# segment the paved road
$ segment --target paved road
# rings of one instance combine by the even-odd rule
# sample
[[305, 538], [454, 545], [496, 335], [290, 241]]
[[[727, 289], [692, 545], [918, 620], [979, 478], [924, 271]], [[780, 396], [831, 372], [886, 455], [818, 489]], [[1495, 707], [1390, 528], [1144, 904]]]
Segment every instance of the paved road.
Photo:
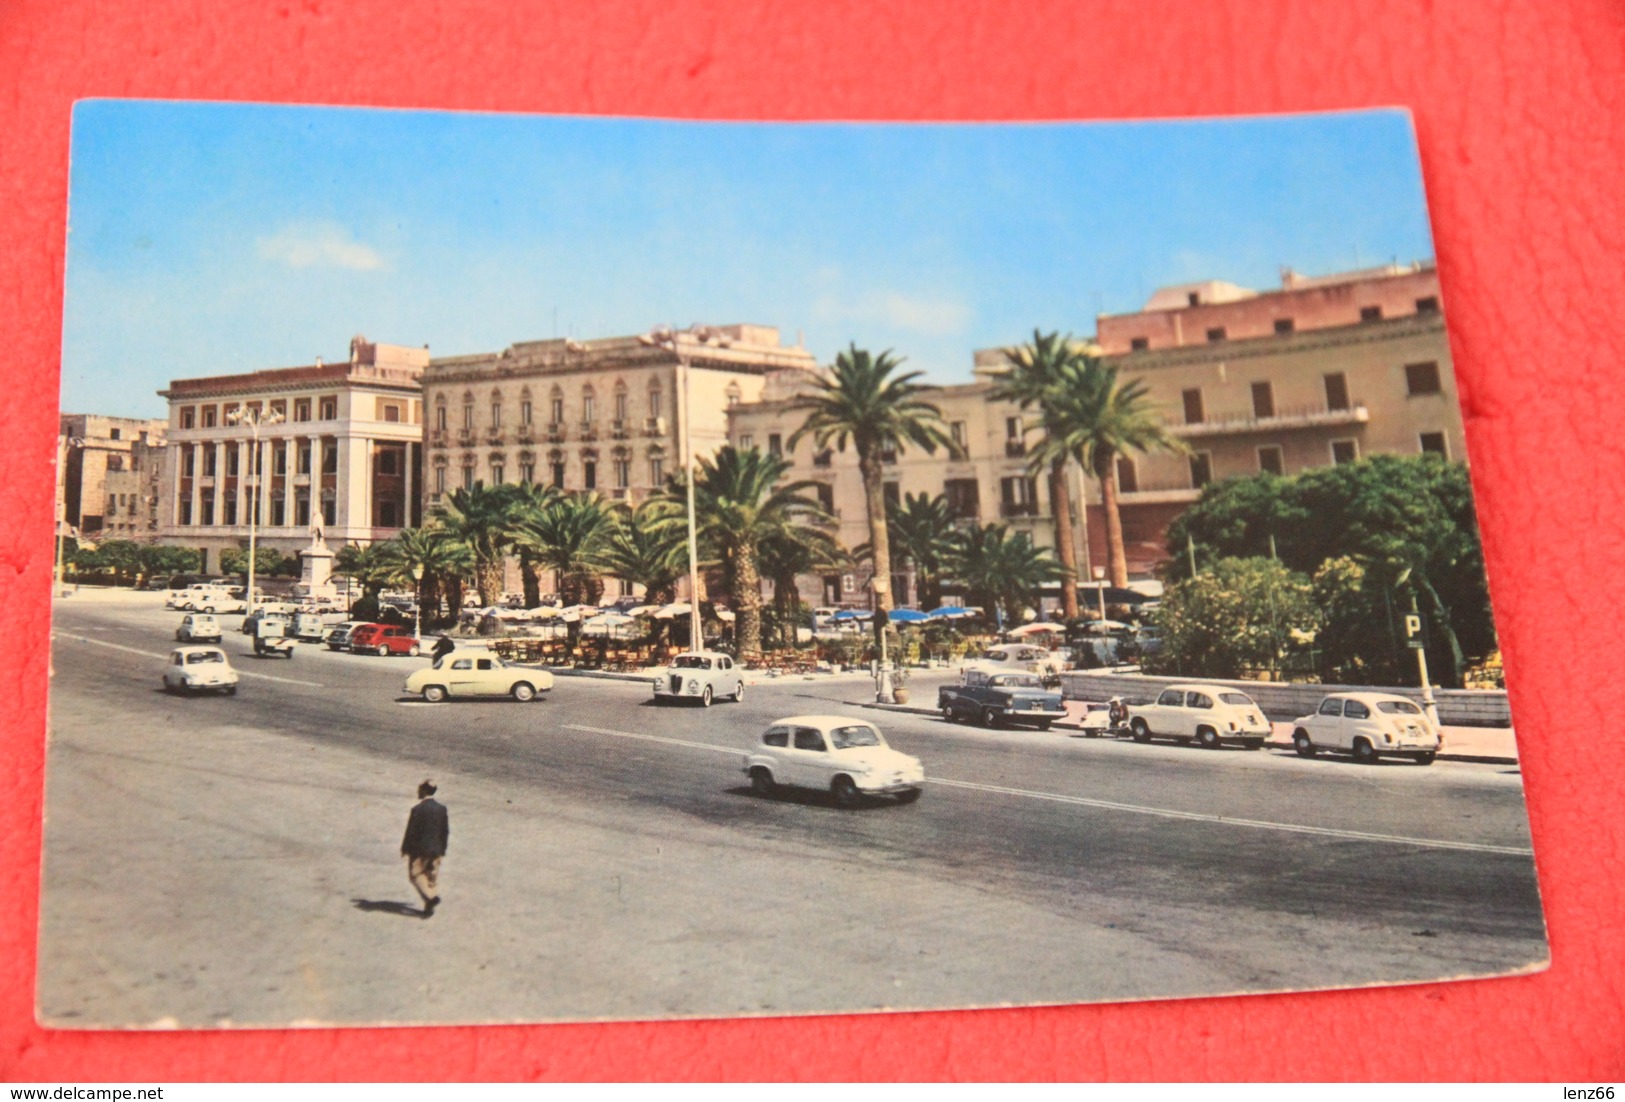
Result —
[[[856, 712], [864, 683], [791, 680], [752, 686], [743, 704], [657, 709], [645, 685], [565, 677], [544, 701], [424, 705], [399, 693], [416, 660], [349, 656], [305, 645], [294, 662], [254, 658], [241, 636], [226, 639], [245, 681], [236, 698], [175, 699], [156, 690], [175, 619], [146, 598], [58, 603], [40, 984], [41, 1017], [59, 1025], [542, 1020], [720, 1015], [1068, 1002], [1402, 982], [1530, 969], [1547, 956], [1519, 779], [1514, 769], [1464, 763], [1356, 765], [1341, 760], [1078, 739], [1055, 732], [987, 732], [919, 716]], [[882, 800], [846, 813], [820, 795], [756, 798], [738, 771], [739, 751], [769, 721], [791, 713], [849, 711], [880, 721], [894, 745], [926, 761], [928, 793], [912, 807]], [[423, 922], [395, 853], [413, 787], [432, 774], [454, 816], [441, 911]]]

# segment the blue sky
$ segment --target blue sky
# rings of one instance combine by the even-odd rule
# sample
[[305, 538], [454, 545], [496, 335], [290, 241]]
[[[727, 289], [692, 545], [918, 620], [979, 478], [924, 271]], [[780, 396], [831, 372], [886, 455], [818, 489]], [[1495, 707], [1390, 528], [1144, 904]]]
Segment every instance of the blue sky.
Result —
[[936, 382], [968, 381], [973, 350], [1022, 342], [1037, 327], [1092, 334], [1096, 313], [1136, 310], [1157, 286], [1217, 277], [1261, 289], [1278, 285], [1281, 264], [1312, 275], [1433, 254], [1409, 117], [1396, 111], [1218, 121], [1016, 125], [708, 123], [142, 101], [87, 101], [75, 107], [61, 400], [66, 411], [162, 417], [167, 380], [342, 358], [354, 333], [447, 355], [497, 350], [522, 340], [629, 335], [662, 323], [775, 324], [790, 344], [799, 332], [822, 363], [848, 344], [894, 350]]

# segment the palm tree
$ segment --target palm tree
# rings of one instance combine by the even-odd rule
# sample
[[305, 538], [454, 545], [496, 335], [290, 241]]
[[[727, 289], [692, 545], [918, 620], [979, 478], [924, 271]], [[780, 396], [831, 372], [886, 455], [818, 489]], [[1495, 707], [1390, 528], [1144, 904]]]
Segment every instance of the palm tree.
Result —
[[987, 613], [996, 614], [1002, 607], [1006, 623], [1017, 621], [1025, 607], [1039, 608], [1038, 591], [1061, 576], [1061, 567], [1048, 550], [1035, 548], [1024, 532], [1011, 537], [1008, 526], [989, 524], [966, 530], [958, 540], [949, 564], [951, 573], [965, 588], [970, 603], [981, 606]]
[[[698, 537], [719, 561], [736, 617], [736, 642], [741, 660], [760, 655], [761, 549], [768, 541], [803, 539], [825, 516], [816, 500], [802, 494], [814, 484], [808, 480], [776, 485], [790, 464], [755, 448], [742, 451], [730, 445], [719, 450], [713, 458], [700, 458], [695, 480], [695, 509]], [[674, 528], [685, 523], [686, 518], [674, 510], [661, 525]]]
[[[418, 603], [425, 623], [431, 623], [440, 617], [440, 597], [443, 585], [450, 592], [455, 581], [458, 605], [461, 600], [461, 580], [472, 567], [472, 555], [467, 547], [453, 539], [444, 528], [432, 523], [423, 527], [403, 529], [395, 539], [381, 546], [381, 557], [391, 569], [391, 581], [401, 585], [416, 583]], [[422, 579], [413, 580], [413, 570], [422, 568]], [[458, 609], [455, 605], [451, 611], [455, 615]]]
[[[644, 586], [646, 603], [664, 605], [675, 601], [679, 580], [687, 575], [688, 563], [686, 535], [683, 528], [665, 523], [670, 518], [670, 503], [660, 498], [651, 498], [634, 510], [616, 510], [613, 524], [601, 542], [598, 559], [606, 572]], [[671, 620], [655, 620], [655, 645], [663, 645]]]
[[[1054, 417], [1061, 404], [1053, 400], [1053, 393], [1064, 381], [1063, 366], [1079, 354], [1072, 335], [1044, 334], [1035, 328], [1030, 344], [1004, 350], [1013, 367], [991, 393], [995, 400], [1017, 401], [1024, 412], [1036, 405], [1039, 414], [1024, 427], [1041, 429], [1048, 438], [1059, 434], [1062, 427]], [[1062, 614], [1067, 620], [1077, 619], [1079, 609], [1076, 581], [1079, 576], [1074, 540], [1073, 511], [1066, 470], [1070, 455], [1052, 450], [1034, 456], [1029, 471], [1036, 476], [1047, 463], [1054, 524], [1054, 542], [1064, 574], [1062, 589]]]
[[882, 456], [913, 443], [933, 454], [937, 446], [952, 447], [938, 408], [920, 397], [928, 388], [913, 381], [921, 375], [919, 371], [892, 376], [903, 361], [887, 351], [875, 356], [853, 344], [838, 356], [828, 376], [815, 379], [813, 392], [791, 401], [788, 410], [806, 410], [806, 421], [790, 438], [791, 447], [804, 435], [811, 435], [820, 451], [832, 443], [843, 452], [849, 440], [855, 448], [862, 480], [875, 570], [873, 575], [876, 645], [883, 650], [887, 615], [893, 606], [890, 574], [886, 568], [891, 561], [882, 478]]
[[925, 610], [941, 605], [943, 573], [955, 546], [953, 517], [944, 496], [920, 493], [904, 495], [900, 508], [889, 518], [889, 539], [897, 561], [905, 559], [914, 565], [920, 606]]
[[352, 579], [363, 587], [363, 598], [376, 596], [389, 581], [392, 573], [390, 565], [386, 559], [381, 544], [360, 545], [352, 543], [344, 546], [334, 555], [333, 570], [337, 573]]
[[[595, 604], [601, 595], [605, 568], [601, 557], [604, 544], [616, 522], [612, 510], [598, 494], [589, 492], [562, 496], [541, 512], [520, 517], [513, 530], [514, 543], [532, 555], [538, 567], [555, 571], [560, 599], [566, 605]], [[579, 638], [580, 620], [568, 624], [569, 640], [572, 648]]]
[[1109, 579], [1114, 586], [1123, 587], [1128, 581], [1114, 466], [1119, 455], [1132, 451], [1145, 452], [1160, 450], [1188, 453], [1188, 446], [1168, 432], [1147, 395], [1147, 386], [1139, 380], [1119, 382], [1117, 367], [1107, 367], [1098, 356], [1078, 353], [1057, 368], [1056, 385], [1048, 392], [1043, 419], [1047, 433], [1034, 450], [1034, 464], [1074, 457], [1100, 484], [1105, 519]]
[[[529, 482], [502, 485], [501, 489], [509, 495], [511, 511], [510, 525], [517, 526], [524, 518], [537, 516], [560, 499], [560, 492], [552, 486]], [[541, 604], [539, 565], [531, 548], [523, 543], [515, 543], [521, 576], [524, 608], [534, 608]]]
[[489, 607], [497, 603], [501, 595], [506, 553], [512, 542], [511, 532], [514, 516], [512, 491], [505, 487], [488, 487], [478, 480], [472, 487], [456, 489], [440, 504], [436, 512], [436, 520], [452, 537], [469, 548], [473, 558], [473, 575], [482, 606]]
[[[769, 536], [759, 547], [759, 572], [773, 584], [773, 607], [781, 632], [781, 643], [788, 647], [796, 646], [795, 625], [800, 598], [796, 579], [801, 575], [846, 570], [850, 560], [835, 537], [823, 528], [803, 526], [793, 532]], [[833, 524], [831, 517], [823, 523]]]

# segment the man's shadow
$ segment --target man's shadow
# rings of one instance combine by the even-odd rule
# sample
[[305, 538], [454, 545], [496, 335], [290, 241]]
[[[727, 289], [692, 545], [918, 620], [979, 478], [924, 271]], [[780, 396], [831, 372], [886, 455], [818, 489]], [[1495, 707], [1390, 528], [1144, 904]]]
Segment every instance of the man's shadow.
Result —
[[376, 901], [358, 898], [354, 898], [351, 903], [359, 910], [366, 912], [380, 912], [394, 914], [404, 917], [422, 918], [424, 913], [421, 908], [396, 901]]

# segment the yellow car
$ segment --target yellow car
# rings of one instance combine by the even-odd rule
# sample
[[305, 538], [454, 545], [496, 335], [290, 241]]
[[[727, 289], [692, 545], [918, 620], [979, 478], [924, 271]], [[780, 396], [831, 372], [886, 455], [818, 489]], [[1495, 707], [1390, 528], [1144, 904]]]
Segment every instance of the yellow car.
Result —
[[450, 697], [464, 698], [510, 696], [517, 701], [526, 702], [553, 688], [553, 676], [549, 671], [507, 664], [493, 652], [482, 648], [458, 648], [436, 660], [433, 665], [416, 670], [405, 682], [405, 692], [422, 696], [427, 703], [438, 703]]

